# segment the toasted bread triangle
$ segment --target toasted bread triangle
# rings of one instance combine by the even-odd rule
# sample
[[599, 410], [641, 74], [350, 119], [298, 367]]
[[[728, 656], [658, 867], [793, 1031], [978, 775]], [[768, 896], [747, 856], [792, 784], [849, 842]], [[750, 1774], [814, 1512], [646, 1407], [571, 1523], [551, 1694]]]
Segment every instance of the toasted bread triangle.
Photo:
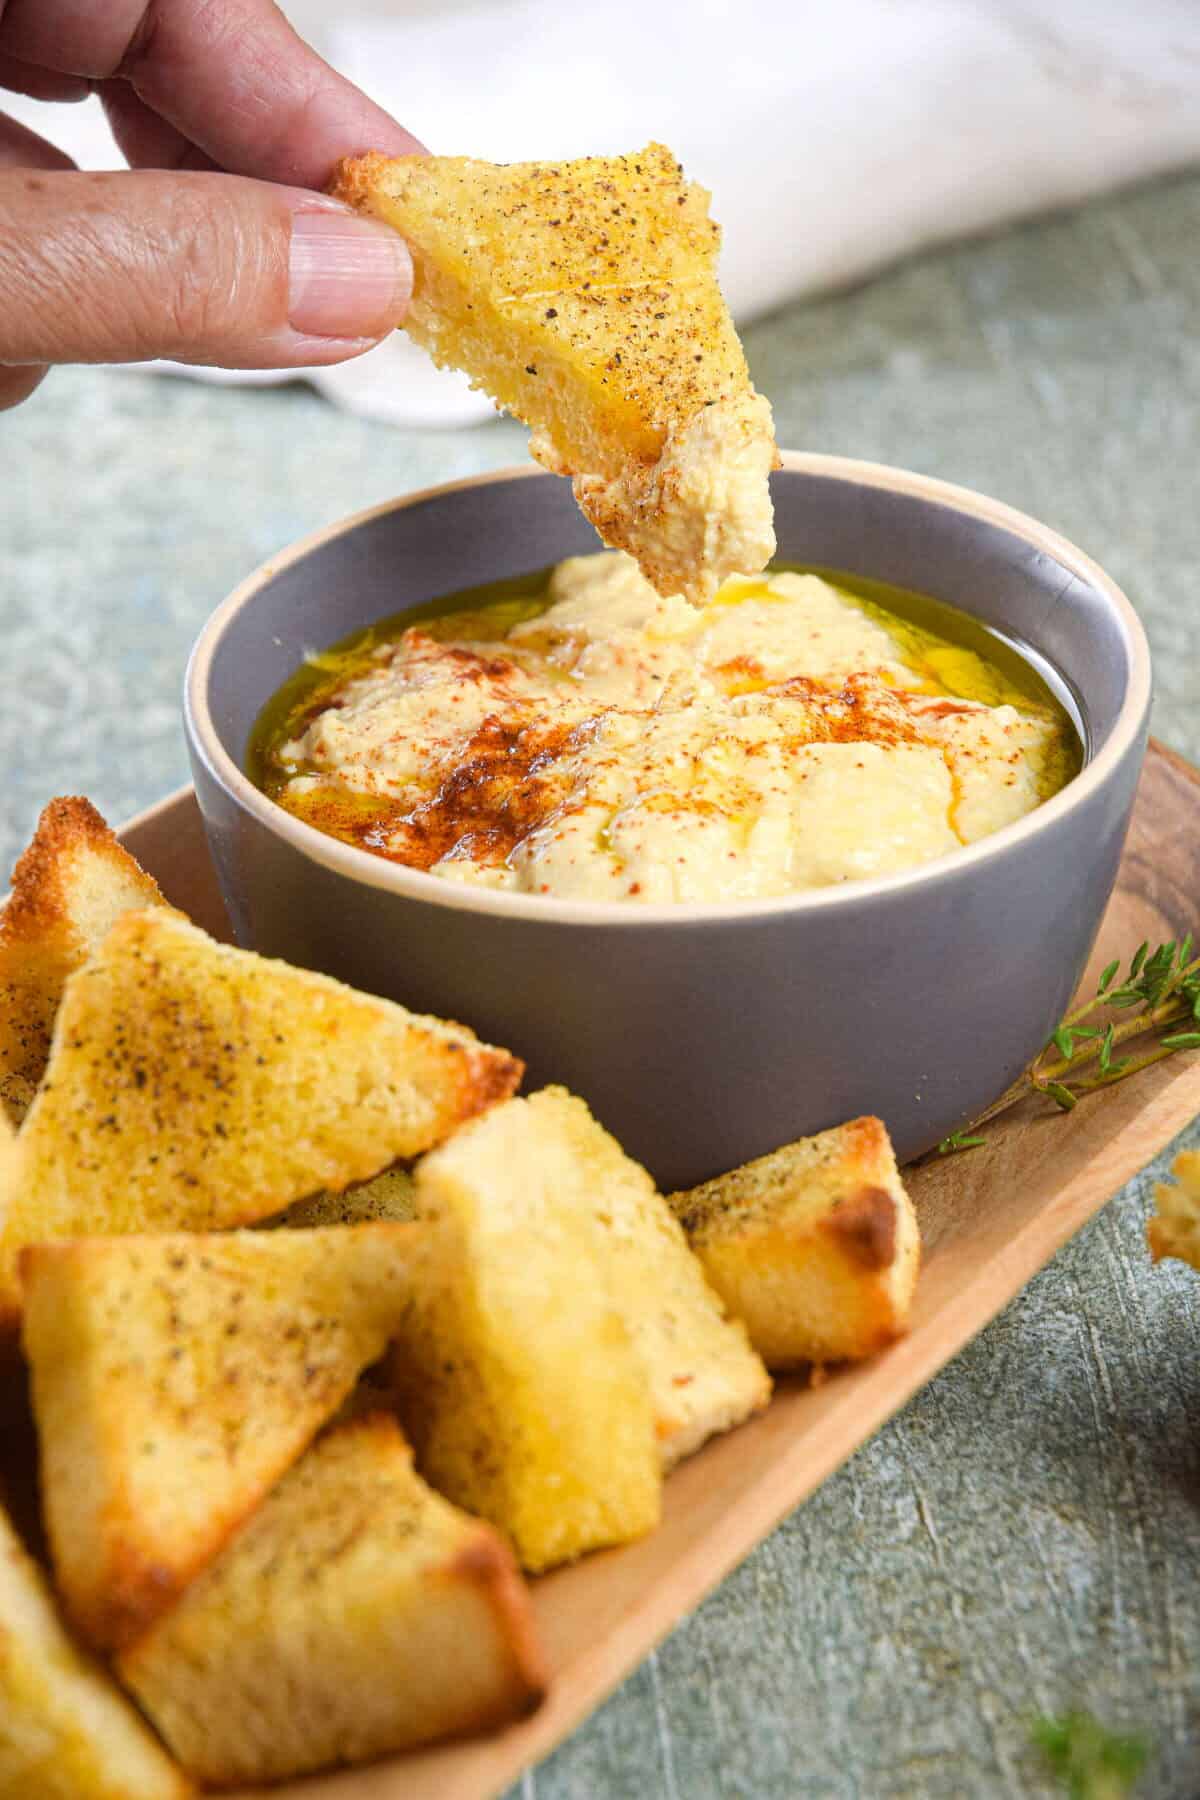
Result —
[[606, 542], [631, 552], [657, 590], [707, 602], [728, 573], [759, 573], [775, 549], [767, 475], [778, 463], [769, 408], [750, 383], [743, 353], [715, 276], [720, 231], [708, 215], [709, 194], [686, 179], [671, 152], [654, 144], [630, 156], [498, 165], [463, 158], [362, 156], [341, 163], [334, 190], [345, 201], [392, 224], [406, 238], [414, 257], [415, 286], [403, 326], [441, 365], [456, 366], [532, 428], [531, 453], [554, 472], [575, 477], [575, 497]]
[[1176, 1179], [1174, 1183], [1157, 1183], [1154, 1188], [1155, 1211], [1147, 1223], [1147, 1241], [1153, 1260], [1177, 1258], [1200, 1270], [1200, 1152], [1181, 1152], [1172, 1164], [1171, 1173]]
[[447, 1497], [503, 1529], [527, 1570], [541, 1570], [590, 1550], [637, 1537], [659, 1522], [661, 1475], [650, 1384], [636, 1348], [597, 1210], [581, 1201], [571, 1147], [543, 1128], [530, 1100], [512, 1099], [475, 1121], [418, 1164], [415, 1205], [430, 1242], [429, 1263], [390, 1358], [400, 1418], [411, 1436], [419, 1470]]
[[865, 1357], [886, 1346], [905, 1332], [920, 1262], [920, 1232], [914, 1209], [904, 1187], [883, 1121], [867, 1116], [794, 1143], [669, 1200], [711, 1282], [734, 1316], [744, 1319], [751, 1341], [771, 1369]]
[[599, 1221], [630, 1334], [649, 1381], [659, 1455], [665, 1470], [696, 1450], [711, 1434], [730, 1429], [767, 1404], [771, 1382], [740, 1321], [728, 1317], [678, 1223], [647, 1171], [625, 1154], [614, 1138], [592, 1117], [584, 1101], [560, 1088], [547, 1088], [530, 1096], [531, 1151], [554, 1141], [567, 1148], [573, 1201], [590, 1208]]
[[26, 1551], [4, 1511], [0, 1507], [0, 1795], [5, 1800], [183, 1800], [192, 1791], [139, 1716], [98, 1663], [79, 1651], [60, 1621], [45, 1576]]
[[18, 1124], [31, 1102], [46, 1065], [55, 1018], [65, 982], [103, 940], [115, 919], [130, 910], [165, 904], [156, 883], [121, 846], [99, 813], [85, 798], [67, 797], [51, 801], [42, 812], [33, 839], [14, 869], [10, 899], [0, 916], [0, 1109]]
[[31, 1247], [21, 1254], [25, 1297], [23, 1332], [39, 1435], [43, 1507], [58, 1583], [74, 1625], [97, 1648], [109, 1650], [138, 1635], [212, 1558], [347, 1397], [362, 1369], [382, 1354], [407, 1298], [422, 1234], [417, 1226], [373, 1224], [315, 1230], [89, 1239]]
[[161, 1621], [119, 1658], [118, 1670], [188, 1771], [218, 1786], [277, 1780], [339, 1762], [357, 1762], [445, 1736], [495, 1727], [531, 1710], [544, 1692], [545, 1674], [528, 1595], [506, 1544], [487, 1524], [462, 1514], [422, 1483], [394, 1419], [376, 1414], [329, 1431], [291, 1470], [242, 1532]]
[[21, 1133], [17, 1190], [0, 1230], [0, 1316], [18, 1309], [15, 1254], [25, 1244], [68, 1235], [221, 1229], [262, 1219], [321, 1189], [338, 1191], [438, 1142], [463, 1121], [514, 1090], [522, 1065], [507, 1053], [484, 1045], [463, 1027], [416, 1015], [323, 976], [222, 945], [170, 913], [128, 914], [118, 921], [92, 961], [70, 978], [60, 1008], [48, 1072]]
[[295, 1228], [359, 1224], [377, 1221], [404, 1223], [415, 1218], [413, 1175], [406, 1167], [398, 1166], [385, 1170], [369, 1181], [349, 1188], [338, 1194], [323, 1191], [295, 1203], [278, 1218], [264, 1222], [268, 1225]]

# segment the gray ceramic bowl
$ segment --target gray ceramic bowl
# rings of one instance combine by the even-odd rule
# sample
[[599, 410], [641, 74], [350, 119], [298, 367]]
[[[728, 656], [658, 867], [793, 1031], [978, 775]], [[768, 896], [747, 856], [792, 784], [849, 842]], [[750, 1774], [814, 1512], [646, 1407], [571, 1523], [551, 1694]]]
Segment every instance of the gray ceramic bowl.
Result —
[[1072, 784], [1026, 819], [917, 872], [763, 902], [648, 907], [477, 891], [381, 860], [320, 834], [269, 802], [242, 773], [247, 737], [259, 709], [306, 654], [381, 616], [459, 588], [525, 572], [597, 546], [564, 481], [533, 471], [505, 472], [404, 497], [310, 537], [257, 570], [215, 613], [196, 644], [186, 682], [187, 731], [201, 809], [236, 933], [243, 945], [327, 972], [418, 1009], [457, 1018], [527, 1058], [530, 1083], [565, 1082], [666, 1187], [693, 1183], [797, 1137], [867, 1111], [885, 1118], [903, 1161], [923, 1152], [999, 1094], [1049, 1035], [1080, 975], [1115, 877], [1145, 744], [1150, 690], [1149, 654], [1137, 617], [1117, 587], [1084, 555], [1043, 526], [998, 504], [922, 476], [832, 458], [791, 455], [773, 481], [780, 557], [870, 576], [954, 602], [1022, 642], [1066, 679], [1086, 731], [1086, 766]]

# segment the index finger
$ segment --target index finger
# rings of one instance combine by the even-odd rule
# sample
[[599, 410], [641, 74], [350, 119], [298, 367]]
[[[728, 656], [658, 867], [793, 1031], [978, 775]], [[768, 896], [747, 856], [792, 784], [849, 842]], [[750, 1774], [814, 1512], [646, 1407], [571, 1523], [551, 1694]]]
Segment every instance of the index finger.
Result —
[[306, 45], [271, 0], [6, 0], [0, 0], [0, 54], [90, 80], [125, 77], [143, 101], [227, 171], [295, 185], [323, 187], [338, 157], [375, 147], [393, 154], [421, 153], [423, 146]]

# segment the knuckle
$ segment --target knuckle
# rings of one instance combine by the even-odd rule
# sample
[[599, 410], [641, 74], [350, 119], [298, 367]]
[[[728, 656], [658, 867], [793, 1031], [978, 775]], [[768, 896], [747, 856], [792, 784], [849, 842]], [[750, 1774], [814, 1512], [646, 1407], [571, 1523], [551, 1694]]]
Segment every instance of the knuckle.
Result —
[[161, 295], [161, 314], [156, 334], [201, 353], [207, 348], [216, 352], [225, 341], [262, 328], [273, 305], [273, 235], [265, 226], [260, 210], [214, 181], [200, 180], [179, 185], [169, 207], [160, 252], [160, 268], [167, 272]]
[[222, 325], [227, 311], [230, 267], [229, 222], [220, 207], [195, 206], [185, 199], [173, 206], [167, 234], [166, 258], [169, 277], [164, 300], [172, 335], [184, 340], [206, 340]]
[[218, 175], [146, 173], [28, 176], [44, 186], [34, 198], [0, 171], [0, 407], [14, 403], [36, 384], [28, 372], [8, 373], [6, 366], [53, 362], [139, 360], [160, 355], [213, 363], [258, 352], [286, 320], [288, 212], [256, 184]]

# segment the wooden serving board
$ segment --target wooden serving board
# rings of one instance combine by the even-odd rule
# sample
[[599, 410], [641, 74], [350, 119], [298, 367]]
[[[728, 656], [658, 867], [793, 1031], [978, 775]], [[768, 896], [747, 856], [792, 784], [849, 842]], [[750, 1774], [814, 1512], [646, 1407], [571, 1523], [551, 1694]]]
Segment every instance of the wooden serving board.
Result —
[[[1200, 1053], [1172, 1058], [1066, 1114], [1024, 1106], [988, 1128], [987, 1147], [913, 1168], [907, 1179], [921, 1218], [926, 1254], [910, 1334], [889, 1351], [814, 1388], [783, 1379], [768, 1410], [756, 1421], [714, 1442], [672, 1474], [666, 1486], [663, 1524], [643, 1542], [589, 1557], [534, 1582], [535, 1605], [554, 1677], [549, 1699], [532, 1719], [509, 1730], [269, 1792], [311, 1800], [476, 1800], [499, 1793], [562, 1740], [739, 1561], [975, 1335], [1109, 1198], [1200, 1112]], [[1115, 896], [1103, 923], [1087, 983], [1114, 957], [1127, 958], [1140, 941], [1180, 937], [1195, 926], [1200, 879], [1200, 773], [1159, 745], [1151, 745]], [[224, 917], [194, 798], [186, 789], [132, 823], [123, 836], [172, 899], [211, 931], [225, 936]]]

